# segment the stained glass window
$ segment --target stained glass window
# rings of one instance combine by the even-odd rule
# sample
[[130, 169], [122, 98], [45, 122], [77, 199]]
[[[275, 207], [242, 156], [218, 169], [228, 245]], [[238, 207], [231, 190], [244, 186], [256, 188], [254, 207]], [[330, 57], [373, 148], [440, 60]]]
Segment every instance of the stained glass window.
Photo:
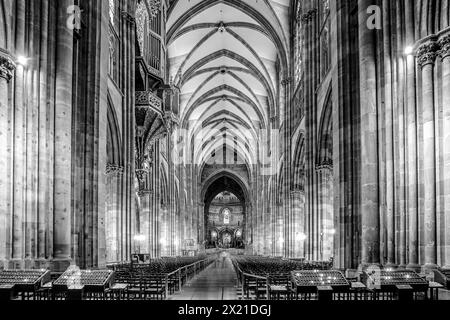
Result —
[[229, 225], [230, 223], [230, 210], [228, 209], [224, 209], [223, 214], [224, 219], [224, 223], [225, 225]]

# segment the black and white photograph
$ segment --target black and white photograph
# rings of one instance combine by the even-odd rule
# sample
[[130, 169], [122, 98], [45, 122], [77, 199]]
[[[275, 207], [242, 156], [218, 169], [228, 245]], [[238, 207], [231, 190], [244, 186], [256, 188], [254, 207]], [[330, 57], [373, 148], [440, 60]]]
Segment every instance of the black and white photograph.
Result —
[[315, 302], [317, 312], [329, 305], [350, 307], [360, 303], [424, 305], [450, 307], [450, 255], [450, 0], [0, 0], [0, 301], [25, 310], [22, 306], [50, 306], [76, 303], [76, 310], [93, 303], [105, 309], [135, 304], [146, 307], [148, 318], [156, 317], [156, 308], [181, 319], [226, 319], [279, 318], [283, 309], [295, 312]]

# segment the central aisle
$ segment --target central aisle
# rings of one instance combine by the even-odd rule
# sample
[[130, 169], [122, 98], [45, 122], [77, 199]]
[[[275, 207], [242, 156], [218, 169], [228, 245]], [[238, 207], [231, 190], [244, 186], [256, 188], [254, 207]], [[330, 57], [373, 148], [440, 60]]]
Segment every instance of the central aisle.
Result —
[[182, 288], [182, 292], [174, 295], [169, 298], [169, 300], [238, 300], [237, 289], [237, 277], [233, 266], [231, 260], [227, 257], [223, 263], [222, 257], [194, 278]]

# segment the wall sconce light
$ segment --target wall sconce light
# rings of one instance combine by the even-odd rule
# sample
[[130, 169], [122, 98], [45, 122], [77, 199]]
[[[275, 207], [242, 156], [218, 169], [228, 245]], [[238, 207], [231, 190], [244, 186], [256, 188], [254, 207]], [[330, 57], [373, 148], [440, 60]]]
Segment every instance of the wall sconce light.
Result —
[[28, 58], [25, 58], [27, 57], [20, 55], [22, 56], [18, 56], [17, 61], [18, 64], [22, 66], [26, 66], [28, 63]]
[[306, 234], [305, 234], [301, 232], [299, 233], [297, 233], [296, 236], [296, 240], [299, 241], [305, 241], [307, 238]]
[[144, 242], [146, 239], [145, 235], [135, 235], [133, 239], [135, 240], [133, 241], [140, 242]]
[[414, 47], [412, 46], [408, 46], [406, 47], [404, 52], [406, 56], [408, 56], [413, 55], [414, 51]]

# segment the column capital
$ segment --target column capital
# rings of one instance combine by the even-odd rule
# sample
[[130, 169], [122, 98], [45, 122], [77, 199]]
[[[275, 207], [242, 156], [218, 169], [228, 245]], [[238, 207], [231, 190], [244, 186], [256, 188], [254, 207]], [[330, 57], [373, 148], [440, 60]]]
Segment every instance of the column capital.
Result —
[[305, 14], [301, 15], [301, 21], [305, 24], [310, 22], [315, 16], [317, 12], [317, 9], [314, 8], [306, 12]]
[[16, 68], [16, 66], [13, 60], [9, 54], [1, 50], [0, 51], [0, 78], [3, 78], [9, 81], [12, 79], [14, 71]]
[[294, 189], [290, 191], [291, 196], [300, 196], [305, 195], [305, 191], [301, 189]]
[[137, 194], [140, 197], [142, 197], [150, 195], [153, 193], [151, 190], [146, 189], [142, 189], [138, 191]]
[[281, 81], [281, 84], [284, 86], [286, 86], [293, 82], [293, 78], [291, 77], [287, 77]]
[[439, 52], [441, 57], [443, 60], [448, 57], [450, 57], [450, 34], [446, 34], [446, 35], [439, 39], [440, 52]]
[[135, 172], [138, 180], [140, 181], [144, 181], [144, 180], [146, 176], [149, 172], [148, 170], [144, 169], [136, 169]]
[[319, 172], [332, 172], [333, 170], [333, 164], [331, 163], [323, 163], [323, 164], [316, 166], [316, 171]]
[[430, 41], [421, 45], [418, 50], [417, 55], [417, 59], [418, 63], [422, 68], [429, 64], [434, 64], [439, 51], [439, 45], [434, 41]]
[[125, 167], [114, 164], [107, 164], [105, 173], [109, 176], [118, 176], [123, 175], [124, 169], [124, 168]]
[[279, 119], [279, 116], [278, 115], [274, 115], [270, 117], [270, 122], [273, 124], [277, 124]]

